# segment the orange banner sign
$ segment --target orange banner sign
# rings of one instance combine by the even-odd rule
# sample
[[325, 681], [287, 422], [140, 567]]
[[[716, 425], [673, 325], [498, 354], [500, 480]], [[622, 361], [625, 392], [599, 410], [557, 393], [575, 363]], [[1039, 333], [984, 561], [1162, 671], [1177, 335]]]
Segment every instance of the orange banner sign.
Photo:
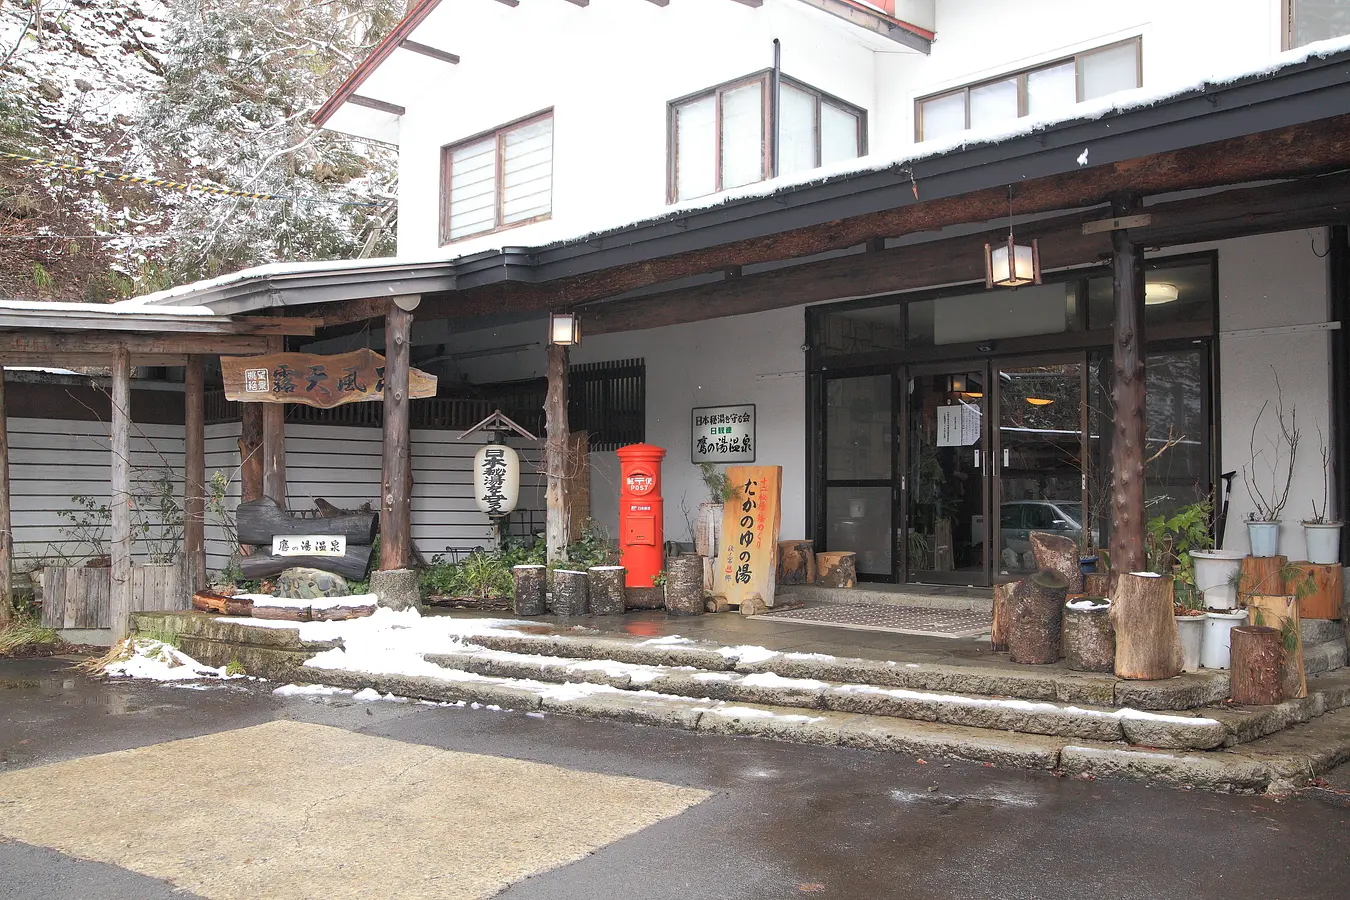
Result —
[[725, 502], [720, 552], [720, 592], [732, 605], [738, 605], [756, 593], [769, 607], [774, 604], [779, 534], [782, 466], [755, 466], [751, 467], [728, 467], [725, 472], [729, 482], [735, 489], [735, 495]]
[[[222, 356], [220, 360], [227, 399], [242, 402], [277, 403], [298, 403], [317, 407], [328, 408], [353, 402], [383, 400], [385, 358], [369, 348], [342, 354], [332, 355], [284, 353], [247, 357]], [[434, 398], [437, 388], [437, 377], [412, 368], [409, 375], [410, 399]]]

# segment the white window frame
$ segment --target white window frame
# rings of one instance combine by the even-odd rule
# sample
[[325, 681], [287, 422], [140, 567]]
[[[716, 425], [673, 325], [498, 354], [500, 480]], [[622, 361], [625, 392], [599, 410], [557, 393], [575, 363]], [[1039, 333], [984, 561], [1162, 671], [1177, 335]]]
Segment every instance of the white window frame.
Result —
[[[443, 246], [550, 219], [552, 211], [552, 197], [550, 193], [548, 211], [528, 219], [507, 223], [503, 223], [504, 165], [505, 136], [514, 131], [554, 117], [554, 110], [548, 109], [441, 147], [440, 244]], [[496, 155], [494, 181], [494, 227], [454, 238], [450, 236], [450, 205], [452, 178], [452, 157], [457, 149], [495, 137], [496, 145]], [[552, 146], [550, 146], [550, 172], [552, 165]]]

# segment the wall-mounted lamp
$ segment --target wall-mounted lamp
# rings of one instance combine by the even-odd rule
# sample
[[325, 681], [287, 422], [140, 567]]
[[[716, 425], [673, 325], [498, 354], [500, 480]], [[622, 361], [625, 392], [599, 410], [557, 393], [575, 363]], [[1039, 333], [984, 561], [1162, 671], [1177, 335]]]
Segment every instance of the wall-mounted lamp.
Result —
[[947, 377], [948, 382], [947, 391], [953, 393], [964, 393], [967, 389], [967, 377], [964, 375], [955, 375]]
[[574, 313], [551, 313], [549, 317], [549, 343], [564, 346], [579, 345], [581, 339], [579, 317]]

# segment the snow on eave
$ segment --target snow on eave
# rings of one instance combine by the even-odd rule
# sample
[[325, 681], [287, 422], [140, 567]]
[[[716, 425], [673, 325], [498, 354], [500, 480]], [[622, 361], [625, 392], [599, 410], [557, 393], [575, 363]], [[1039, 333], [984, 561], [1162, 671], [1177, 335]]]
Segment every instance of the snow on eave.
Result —
[[214, 316], [215, 312], [204, 306], [160, 307], [147, 307], [140, 298], [109, 303], [94, 303], [8, 299], [0, 299], [0, 311], [41, 315], [81, 314], [94, 317], [133, 316], [138, 315], [155, 318], [170, 316], [194, 317], [199, 316]]

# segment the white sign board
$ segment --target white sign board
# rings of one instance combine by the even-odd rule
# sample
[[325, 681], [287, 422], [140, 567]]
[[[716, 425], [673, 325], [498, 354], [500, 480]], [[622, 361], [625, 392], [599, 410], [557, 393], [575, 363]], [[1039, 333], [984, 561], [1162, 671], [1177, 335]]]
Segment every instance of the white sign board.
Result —
[[937, 435], [936, 446], [967, 446], [979, 443], [981, 436], [981, 422], [979, 408], [970, 404], [962, 403], [958, 405], [945, 406], [937, 408]]
[[278, 535], [273, 537], [272, 546], [272, 554], [276, 556], [311, 556], [340, 557], [345, 555], [346, 547], [346, 537], [338, 535]]
[[754, 404], [699, 408], [692, 409], [691, 450], [692, 463], [749, 463], [755, 461], [755, 449], [756, 432]]

